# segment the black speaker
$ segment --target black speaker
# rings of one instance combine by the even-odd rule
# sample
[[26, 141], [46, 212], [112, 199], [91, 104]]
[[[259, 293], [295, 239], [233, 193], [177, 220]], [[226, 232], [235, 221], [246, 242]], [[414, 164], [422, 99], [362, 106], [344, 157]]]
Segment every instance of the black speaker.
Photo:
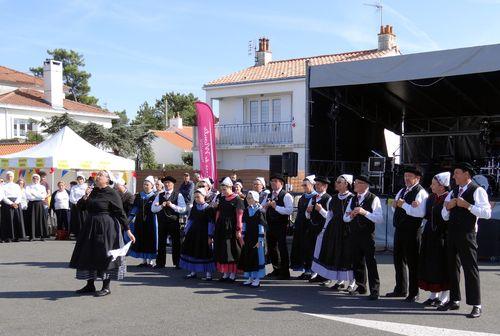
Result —
[[298, 174], [298, 153], [294, 152], [286, 152], [282, 154], [282, 171], [283, 175], [290, 177], [296, 177]]
[[277, 174], [282, 174], [282, 155], [270, 155], [269, 158], [269, 171], [270, 175]]

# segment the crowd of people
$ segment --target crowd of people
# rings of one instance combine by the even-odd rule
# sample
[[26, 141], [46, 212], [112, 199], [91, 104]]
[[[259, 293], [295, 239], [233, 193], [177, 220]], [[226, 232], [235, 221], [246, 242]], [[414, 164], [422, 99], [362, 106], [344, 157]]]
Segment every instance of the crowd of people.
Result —
[[[166, 268], [167, 238], [171, 242], [173, 267], [186, 270], [185, 279], [201, 278], [210, 282], [217, 271], [220, 275], [218, 282], [234, 283], [239, 273], [244, 277], [243, 286], [258, 288], [263, 278], [290, 280], [290, 270], [301, 272], [297, 279], [315, 282], [334, 291], [344, 291], [349, 295], [367, 295], [368, 300], [378, 300], [380, 295], [380, 281], [375, 253], [375, 227], [384, 222], [381, 199], [370, 191], [371, 181], [367, 176], [342, 174], [333, 181], [326, 177], [309, 175], [302, 182], [302, 194], [298, 200], [290, 254], [286, 244], [291, 214], [294, 210], [294, 198], [286, 189], [286, 179], [278, 173], [270, 176], [269, 191], [264, 177], [256, 177], [250, 191], [245, 191], [242, 181], [235, 174], [220, 180], [216, 190], [213, 180], [195, 175], [192, 182], [187, 172], [177, 189], [175, 177], [167, 176], [160, 179], [149, 176], [143, 181], [142, 190], [133, 196], [122, 180], [112, 181], [108, 172], [98, 172], [95, 181], [87, 181], [80, 175], [68, 191], [63, 182], [58, 182], [58, 189], [51, 196], [48, 209], [55, 211], [58, 221], [58, 238], [65, 239], [71, 231], [78, 239], [69, 265], [77, 270], [77, 279], [87, 280], [86, 286], [79, 290], [79, 294], [94, 293], [98, 296], [110, 295], [110, 279], [122, 279], [125, 273], [125, 254], [111, 258], [110, 250], [120, 250], [128, 241], [132, 242], [128, 255], [142, 259], [138, 267]], [[492, 214], [486, 191], [472, 180], [474, 169], [469, 163], [456, 165], [452, 175], [447, 171], [435, 175], [430, 186], [421, 186], [422, 171], [415, 167], [406, 167], [404, 174], [405, 187], [398, 192], [391, 205], [393, 211], [395, 287], [386, 297], [399, 297], [408, 302], [417, 302], [420, 289], [431, 293], [422, 305], [435, 307], [439, 311], [459, 309], [461, 298], [459, 282], [461, 267], [465, 275], [466, 303], [473, 307], [468, 317], [479, 317], [482, 313], [476, 239], [478, 218], [488, 219]], [[29, 239], [47, 237], [45, 217], [48, 192], [39, 175], [33, 175], [33, 184], [13, 183], [13, 172], [7, 172], [2, 188], [1, 232], [3, 241], [15, 241], [28, 235]], [[94, 280], [103, 280], [103, 289], [96, 292]], [[272, 264], [272, 272], [266, 274], [267, 263]]]

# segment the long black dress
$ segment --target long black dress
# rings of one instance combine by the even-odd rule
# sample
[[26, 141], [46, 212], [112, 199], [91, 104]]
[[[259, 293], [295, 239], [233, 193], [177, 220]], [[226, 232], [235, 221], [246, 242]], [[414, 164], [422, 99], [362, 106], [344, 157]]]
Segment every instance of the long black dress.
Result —
[[119, 257], [113, 262], [112, 257], [108, 256], [108, 251], [124, 247], [122, 231], [129, 230], [128, 221], [123, 210], [121, 198], [115, 190], [108, 186], [104, 188], [95, 187], [86, 200], [82, 198], [78, 202], [78, 206], [83, 210], [87, 211], [88, 215], [79, 235], [78, 236], [69, 267], [77, 269], [76, 275], [77, 279], [83, 280], [100, 279], [104, 280], [113, 278], [118, 280], [123, 278], [126, 270], [125, 261], [123, 257]]
[[290, 268], [296, 271], [304, 271], [306, 250], [307, 245], [306, 242], [306, 228], [310, 226], [310, 219], [306, 218], [305, 214], [308, 204], [310, 200], [316, 193], [315, 192], [308, 194], [303, 194], [300, 198], [298, 202], [297, 211], [297, 215], [295, 219], [293, 236], [290, 260], [291, 263]]
[[153, 213], [151, 208], [156, 196], [154, 192], [147, 194], [145, 192], [141, 192], [136, 194], [133, 206], [129, 216], [130, 219], [134, 218], [132, 226], [132, 231], [137, 241], [131, 246], [130, 255], [136, 258], [151, 259], [157, 259], [158, 243], [158, 225], [156, 213]]
[[349, 223], [344, 222], [343, 217], [346, 208], [353, 195], [349, 193], [346, 195], [336, 195], [332, 197], [329, 204], [330, 220], [318, 237], [317, 244], [314, 255], [312, 270], [327, 279], [334, 280], [345, 280], [349, 281], [353, 279], [353, 268], [350, 244], [350, 236]]
[[[261, 278], [265, 276], [265, 265], [264, 248], [266, 223], [264, 213], [261, 211], [260, 204], [255, 207], [247, 207], [244, 211], [243, 215], [244, 235], [244, 244], [241, 251], [240, 259], [237, 268], [249, 274], [247, 276], [254, 278]], [[259, 241], [262, 246], [255, 247]]]
[[213, 248], [208, 241], [209, 237], [213, 238], [214, 228], [214, 209], [206, 203], [200, 205], [195, 202], [190, 212], [185, 229], [185, 233], [184, 240], [181, 247], [180, 263], [180, 267], [191, 272], [214, 272], [215, 268]]
[[228, 198], [224, 197], [221, 197], [218, 205], [217, 218], [215, 228], [214, 246], [215, 250], [215, 258], [219, 272], [236, 272], [237, 268], [237, 263], [239, 259], [241, 251], [241, 247], [236, 235], [242, 228], [238, 226], [242, 224], [237, 222], [237, 216], [242, 216], [244, 206], [243, 199], [234, 194]]
[[447, 193], [447, 192], [440, 196], [432, 193], [428, 198], [426, 204], [426, 213], [425, 218], [427, 221], [422, 236], [420, 251], [419, 268], [419, 288], [432, 292], [438, 292], [450, 289], [450, 283], [447, 262], [447, 246], [446, 242], [447, 234], [447, 222], [442, 218], [441, 213]]

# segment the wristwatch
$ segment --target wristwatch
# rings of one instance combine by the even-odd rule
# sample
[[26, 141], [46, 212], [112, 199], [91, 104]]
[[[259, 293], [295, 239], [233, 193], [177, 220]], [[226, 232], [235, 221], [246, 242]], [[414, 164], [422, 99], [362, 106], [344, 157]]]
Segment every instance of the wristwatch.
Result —
[[472, 207], [472, 205], [468, 205], [470, 206], [466, 209], [469, 211], [471, 211]]

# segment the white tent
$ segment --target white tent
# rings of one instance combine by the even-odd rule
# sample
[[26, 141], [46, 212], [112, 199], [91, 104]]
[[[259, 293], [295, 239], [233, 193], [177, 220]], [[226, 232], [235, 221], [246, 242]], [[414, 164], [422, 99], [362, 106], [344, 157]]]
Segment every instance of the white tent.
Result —
[[35, 146], [24, 151], [2, 156], [0, 156], [0, 168], [48, 168], [61, 169], [100, 170], [133, 171], [135, 168], [135, 161], [108, 153], [91, 145], [74, 132], [73, 130], [66, 126], [43, 142]]

